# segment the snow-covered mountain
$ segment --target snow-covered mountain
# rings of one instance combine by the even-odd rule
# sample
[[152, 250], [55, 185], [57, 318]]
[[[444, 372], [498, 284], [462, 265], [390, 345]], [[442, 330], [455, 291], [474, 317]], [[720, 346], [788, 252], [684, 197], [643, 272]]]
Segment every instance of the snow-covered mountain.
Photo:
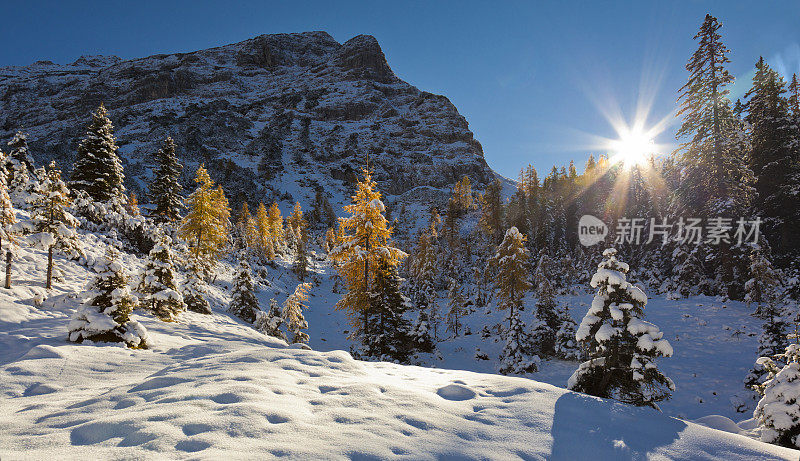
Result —
[[125, 61], [113, 56], [85, 56], [66, 66], [42, 60], [26, 67], [0, 67], [0, 140], [21, 129], [29, 134], [32, 152], [39, 162], [54, 159], [68, 172], [92, 110], [104, 102], [115, 126], [130, 190], [145, 191], [150, 166], [148, 159], [166, 136], [172, 136], [185, 167], [183, 180], [188, 186], [196, 166], [202, 161], [236, 204], [243, 199], [307, 203], [317, 187], [325, 191], [335, 205], [351, 193], [354, 176], [368, 156], [382, 191], [389, 196], [418, 202], [444, 199], [438, 188], [446, 190], [465, 173], [479, 186], [494, 178], [466, 121], [446, 97], [422, 91], [396, 77], [374, 36], [359, 35], [341, 45], [325, 32], [263, 35], [243, 42], [195, 52], [158, 55]]
[[[586, 459], [702, 459], [725, 460], [797, 459], [798, 452], [661, 414], [650, 408], [637, 408], [572, 392], [533, 380], [474, 372], [355, 361], [347, 352], [307, 350], [264, 335], [225, 312], [232, 269], [228, 262], [220, 265], [220, 276], [210, 290], [213, 314], [181, 313], [176, 322], [163, 322], [140, 310], [132, 316], [147, 327], [154, 346], [148, 350], [132, 350], [118, 345], [69, 343], [66, 339], [69, 319], [93, 270], [57, 255], [59, 277], [52, 292], [40, 286], [47, 254], [22, 242], [15, 265], [14, 289], [0, 289], [0, 459], [251, 459]], [[100, 257], [111, 240], [104, 235], [81, 231], [80, 237], [89, 261]], [[330, 309], [319, 297], [311, 302], [310, 320], [320, 325]], [[142, 260], [124, 252], [120, 260], [130, 274], [141, 270]], [[282, 282], [277, 279], [260, 292], [270, 297], [280, 291]], [[703, 424], [723, 427], [719, 421], [704, 419]]]

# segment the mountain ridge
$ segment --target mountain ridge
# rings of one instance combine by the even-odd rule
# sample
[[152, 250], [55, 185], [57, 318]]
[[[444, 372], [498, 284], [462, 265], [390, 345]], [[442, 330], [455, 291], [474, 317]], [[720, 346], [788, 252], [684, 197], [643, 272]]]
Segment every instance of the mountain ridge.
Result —
[[[160, 54], [127, 60], [112, 56], [82, 56], [68, 66], [39, 61], [27, 66], [0, 67], [0, 139], [10, 138], [17, 129], [29, 133], [32, 153], [39, 163], [54, 159], [68, 170], [92, 110], [105, 103], [114, 123], [127, 178], [126, 187], [138, 194], [144, 194], [151, 171], [150, 157], [168, 135], [176, 140], [178, 156], [186, 166], [181, 182], [189, 189], [195, 167], [204, 162], [214, 178], [223, 185], [234, 203], [277, 200], [286, 203], [297, 200], [306, 205], [320, 188], [338, 205], [347, 197], [367, 153], [377, 181], [389, 201], [443, 204], [450, 186], [466, 173], [479, 188], [498, 176], [487, 166], [482, 149], [464, 118], [446, 97], [423, 91], [395, 76], [376, 38], [361, 34], [341, 44], [324, 31], [284, 34], [268, 34], [231, 44], [185, 53]], [[415, 197], [419, 185], [442, 190], [433, 197]]]

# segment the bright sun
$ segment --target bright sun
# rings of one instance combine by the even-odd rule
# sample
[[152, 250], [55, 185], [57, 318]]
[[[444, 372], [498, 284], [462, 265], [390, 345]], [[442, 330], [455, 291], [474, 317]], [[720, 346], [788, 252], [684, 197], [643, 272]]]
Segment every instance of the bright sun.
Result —
[[627, 167], [645, 164], [650, 155], [654, 153], [655, 147], [653, 139], [646, 133], [635, 130], [627, 131], [620, 133], [620, 139], [611, 142], [609, 146], [614, 153], [610, 160], [612, 164], [621, 162]]

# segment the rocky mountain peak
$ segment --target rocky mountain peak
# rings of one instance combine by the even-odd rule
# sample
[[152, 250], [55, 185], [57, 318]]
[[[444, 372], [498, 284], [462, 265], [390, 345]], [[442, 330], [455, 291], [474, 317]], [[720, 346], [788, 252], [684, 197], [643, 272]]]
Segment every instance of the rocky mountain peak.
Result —
[[325, 32], [263, 35], [238, 43], [187, 53], [172, 53], [127, 60], [111, 56], [84, 56], [70, 65], [44, 65], [0, 68], [0, 140], [10, 138], [18, 128], [28, 131], [32, 153], [40, 163], [54, 159], [68, 172], [91, 112], [104, 102], [114, 123], [127, 178], [126, 186], [146, 200], [148, 179], [152, 171], [151, 157], [166, 136], [174, 138], [178, 154], [185, 165], [183, 181], [191, 189], [193, 171], [203, 162], [215, 180], [223, 184], [233, 203], [277, 200], [287, 208], [296, 200], [307, 207], [319, 189], [336, 205], [344, 202], [352, 193], [353, 184], [367, 154], [388, 204], [395, 202], [443, 205], [452, 184], [466, 174], [478, 188], [495, 178], [484, 159], [482, 149], [464, 119], [446, 97], [424, 92], [396, 77], [374, 36], [360, 35], [340, 44]]

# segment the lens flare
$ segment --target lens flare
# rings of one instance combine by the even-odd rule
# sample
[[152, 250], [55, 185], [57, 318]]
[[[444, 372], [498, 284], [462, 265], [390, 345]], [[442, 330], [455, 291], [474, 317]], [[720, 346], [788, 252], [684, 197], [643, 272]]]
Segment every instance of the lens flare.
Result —
[[608, 146], [613, 154], [609, 160], [613, 164], [621, 162], [626, 167], [631, 167], [645, 164], [651, 155], [655, 154], [656, 148], [653, 138], [647, 133], [639, 130], [621, 130], [620, 139], [611, 141]]

